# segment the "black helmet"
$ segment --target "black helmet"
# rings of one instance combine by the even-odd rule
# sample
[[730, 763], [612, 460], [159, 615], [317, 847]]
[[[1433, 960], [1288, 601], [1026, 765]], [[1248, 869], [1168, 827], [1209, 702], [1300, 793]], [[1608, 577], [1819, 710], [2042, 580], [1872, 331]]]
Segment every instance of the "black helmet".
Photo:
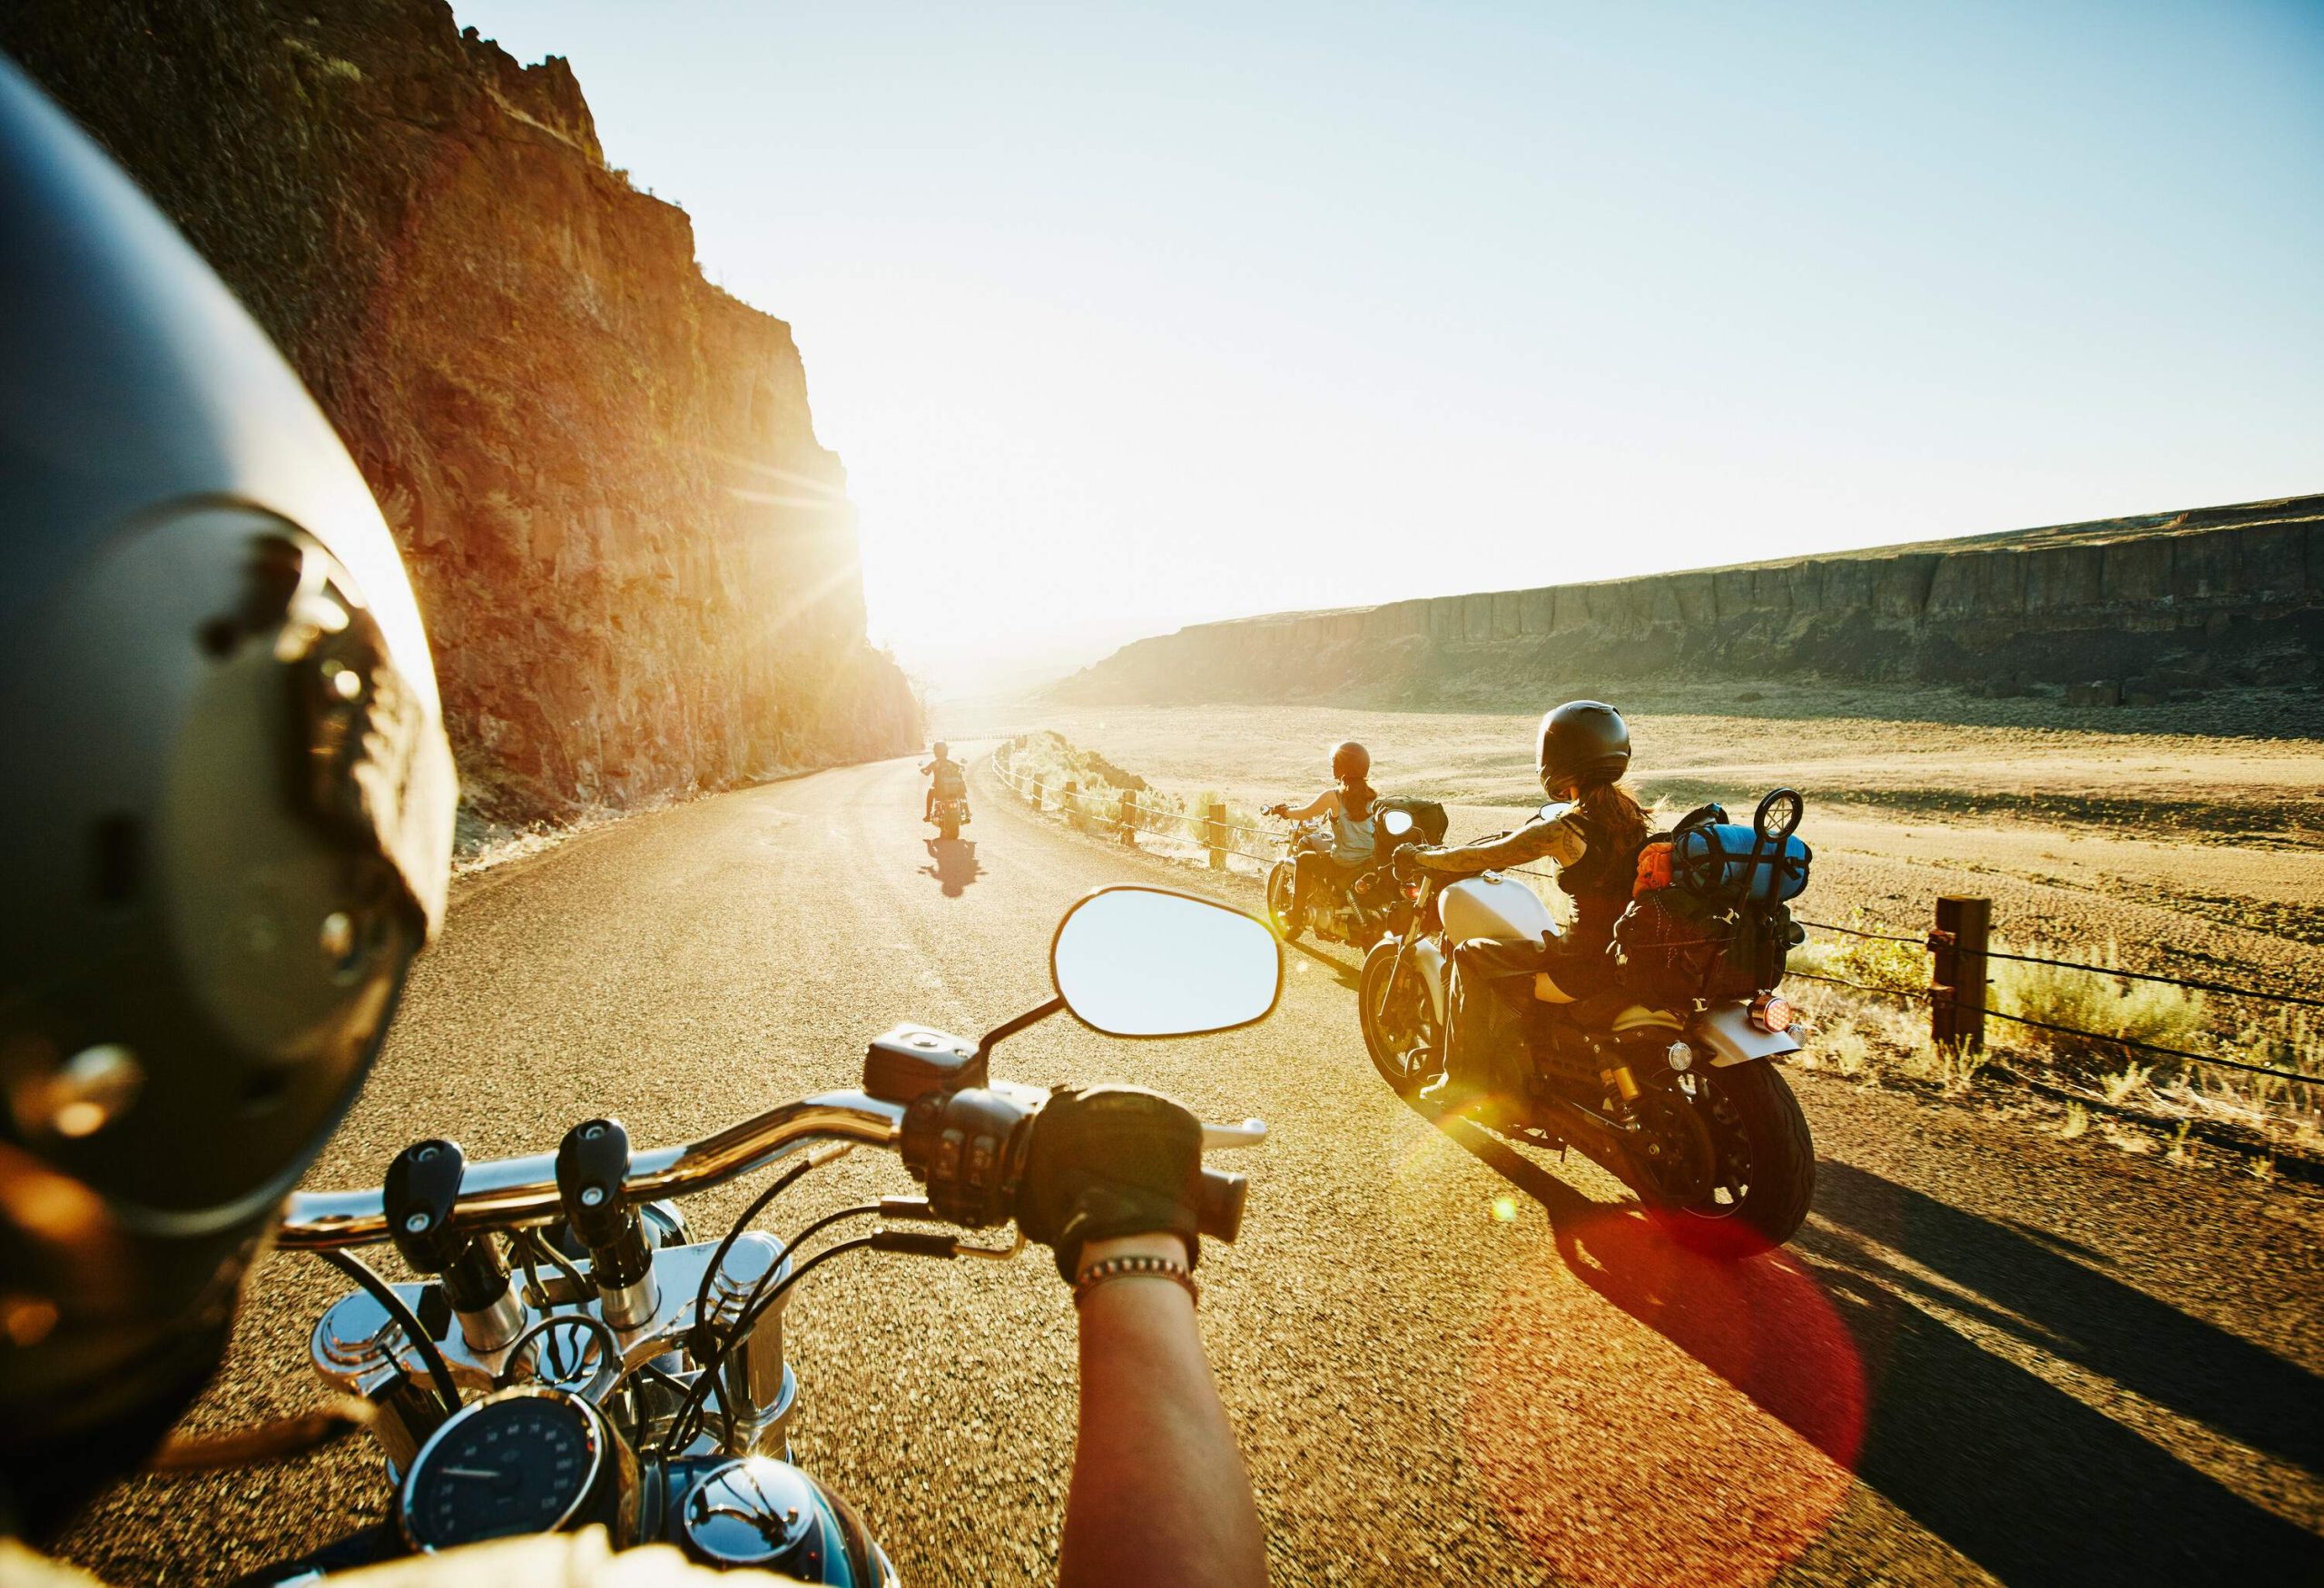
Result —
[[949, 748], [947, 742], [938, 741], [933, 745], [933, 752], [936, 756], [942, 757], [948, 754]]
[[1346, 741], [1334, 745], [1331, 756], [1331, 769], [1334, 777], [1344, 782], [1360, 781], [1367, 774], [1371, 764], [1368, 751], [1360, 743]]
[[1628, 768], [1631, 755], [1630, 732], [1616, 708], [1598, 701], [1578, 700], [1565, 703], [1546, 715], [1541, 722], [1537, 766], [1545, 794], [1568, 784], [1610, 784], [1618, 781]]
[[0, 61], [0, 734], [10, 768], [0, 787], [0, 1506], [36, 1531], [142, 1457], [215, 1366], [245, 1267], [278, 1208], [360, 1090], [415, 952], [441, 920], [457, 787], [420, 614], [379, 511], [331, 427], [246, 312], [140, 192], [3, 57]]

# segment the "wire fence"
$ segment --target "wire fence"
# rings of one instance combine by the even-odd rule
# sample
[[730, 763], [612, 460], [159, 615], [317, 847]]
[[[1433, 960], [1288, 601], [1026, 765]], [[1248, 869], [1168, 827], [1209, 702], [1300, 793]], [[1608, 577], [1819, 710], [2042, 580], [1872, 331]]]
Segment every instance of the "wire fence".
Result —
[[[1024, 775], [997, 751], [989, 764], [1004, 784], [1029, 801], [1052, 797], [1093, 832], [1116, 833], [1127, 840], [1140, 833], [1264, 865], [1279, 858], [1295, 829], [1263, 829], [1226, 818], [1223, 805], [1158, 807], [1124, 792], [1109, 804], [1082, 790]], [[2186, 1063], [2211, 1066], [2312, 1085], [2324, 1085], [2323, 1076], [2220, 1054], [2181, 1049], [2117, 1033], [2095, 1031], [1987, 1007], [1977, 1011], [1985, 1018]], [[1978, 945], [1970, 952], [1984, 958], [2168, 986], [2261, 1003], [2324, 1010], [2324, 998], [2272, 992], [2208, 980], [2129, 970]], [[1794, 968], [1785, 975], [1917, 1005], [1965, 1009], [1953, 990], [1935, 986], [1905, 989]], [[1949, 934], [1938, 929], [1914, 935], [1795, 917], [1799, 926], [1862, 940], [1911, 946], [1934, 955], [1954, 946]], [[1551, 882], [1557, 872], [1529, 866], [1509, 866], [1501, 871]], [[1235, 842], [1238, 838], [1256, 839], [1265, 847], [1258, 853]]]
[[[1984, 1018], [2184, 1062], [2222, 1068], [2313, 1085], [2324, 1085], [2324, 1076], [2215, 1053], [2206, 1053], [2157, 1043], [2120, 1033], [2096, 1031], [1986, 1006], [1976, 1011]], [[2295, 994], [2274, 993], [2201, 979], [2176, 977], [1978, 946], [1972, 952], [1984, 958], [2235, 997], [2253, 1002], [2302, 1008], [2324, 1008], [2324, 1001]], [[1909, 1002], [1955, 1008], [1968, 1007], [1952, 989], [1935, 986], [1911, 989], [1861, 981], [1790, 968], [1785, 974]], [[1935, 954], [1952, 945], [1948, 933], [1935, 930], [1917, 936], [1797, 918], [1799, 926], [1865, 940], [1909, 945]]]
[[[1985, 958], [2070, 970], [2261, 1001], [2324, 1010], [2324, 998], [2264, 991], [2219, 982], [2006, 952], [1988, 947], [1981, 951]], [[1945, 945], [1935, 931], [1915, 937], [1801, 919], [1797, 923], [1813, 929], [1837, 932], [1863, 939], [1921, 946], [1933, 951]]]

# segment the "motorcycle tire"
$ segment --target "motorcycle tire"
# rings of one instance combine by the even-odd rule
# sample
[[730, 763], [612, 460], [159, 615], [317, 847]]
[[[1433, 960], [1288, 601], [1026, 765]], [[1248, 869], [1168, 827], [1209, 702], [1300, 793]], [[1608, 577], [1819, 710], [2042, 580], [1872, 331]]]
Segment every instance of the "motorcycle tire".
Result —
[[1270, 871], [1265, 893], [1267, 917], [1281, 940], [1286, 942], [1295, 942], [1302, 932], [1302, 924], [1295, 917], [1294, 909], [1296, 894], [1295, 868], [1288, 863], [1279, 863]]
[[1749, 1258], [1785, 1245], [1804, 1223], [1813, 1198], [1816, 1160], [1809, 1128], [1791, 1090], [1775, 1065], [1758, 1061], [1703, 1071], [1705, 1091], [1698, 1104], [1718, 1153], [1718, 1188], [1709, 1198], [1691, 1207], [1659, 1207], [1655, 1218], [1678, 1243], [1699, 1253], [1729, 1261]]
[[1383, 1014], [1381, 1003], [1399, 948], [1393, 940], [1376, 943], [1364, 961], [1357, 989], [1359, 1021], [1367, 1052], [1381, 1076], [1400, 1097], [1410, 1099], [1440, 1075], [1442, 1059], [1408, 1068], [1405, 1056], [1431, 1047], [1431, 1025], [1423, 981], [1417, 967], [1408, 967], [1395, 1003]]
[[948, 817], [941, 820], [939, 826], [940, 841], [954, 841], [958, 839], [960, 826], [956, 819]]

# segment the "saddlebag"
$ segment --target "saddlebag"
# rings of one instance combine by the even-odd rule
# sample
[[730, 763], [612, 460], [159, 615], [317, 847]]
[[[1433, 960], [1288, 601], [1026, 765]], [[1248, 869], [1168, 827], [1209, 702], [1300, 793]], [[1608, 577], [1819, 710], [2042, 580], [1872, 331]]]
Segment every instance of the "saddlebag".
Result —
[[1788, 950], [1804, 938], [1785, 902], [1805, 891], [1813, 854], [1795, 835], [1775, 843], [1761, 842], [1750, 828], [1728, 823], [1723, 808], [1712, 804], [1691, 813], [1668, 833], [1650, 838], [1640, 853], [1632, 900], [1614, 926], [1611, 951], [1619, 970], [1619, 983], [1644, 1001], [1667, 1006], [1705, 1000], [1747, 997], [1777, 987], [1784, 973]]
[[1449, 827], [1449, 816], [1444, 807], [1437, 802], [1410, 797], [1380, 798], [1375, 804], [1375, 812], [1401, 811], [1410, 816], [1413, 824], [1413, 833], [1400, 842], [1422, 843], [1432, 846], [1443, 844]]

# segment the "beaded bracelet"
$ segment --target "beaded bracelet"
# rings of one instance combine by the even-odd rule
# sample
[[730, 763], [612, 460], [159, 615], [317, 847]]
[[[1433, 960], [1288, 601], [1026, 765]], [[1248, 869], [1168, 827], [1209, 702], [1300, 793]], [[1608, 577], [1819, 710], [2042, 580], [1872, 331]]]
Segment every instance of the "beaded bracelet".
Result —
[[1074, 1304], [1078, 1307], [1093, 1289], [1110, 1280], [1129, 1277], [1154, 1277], [1167, 1278], [1184, 1288], [1196, 1304], [1199, 1304], [1199, 1288], [1185, 1265], [1172, 1259], [1150, 1256], [1126, 1256], [1104, 1259], [1087, 1267], [1074, 1285]]

